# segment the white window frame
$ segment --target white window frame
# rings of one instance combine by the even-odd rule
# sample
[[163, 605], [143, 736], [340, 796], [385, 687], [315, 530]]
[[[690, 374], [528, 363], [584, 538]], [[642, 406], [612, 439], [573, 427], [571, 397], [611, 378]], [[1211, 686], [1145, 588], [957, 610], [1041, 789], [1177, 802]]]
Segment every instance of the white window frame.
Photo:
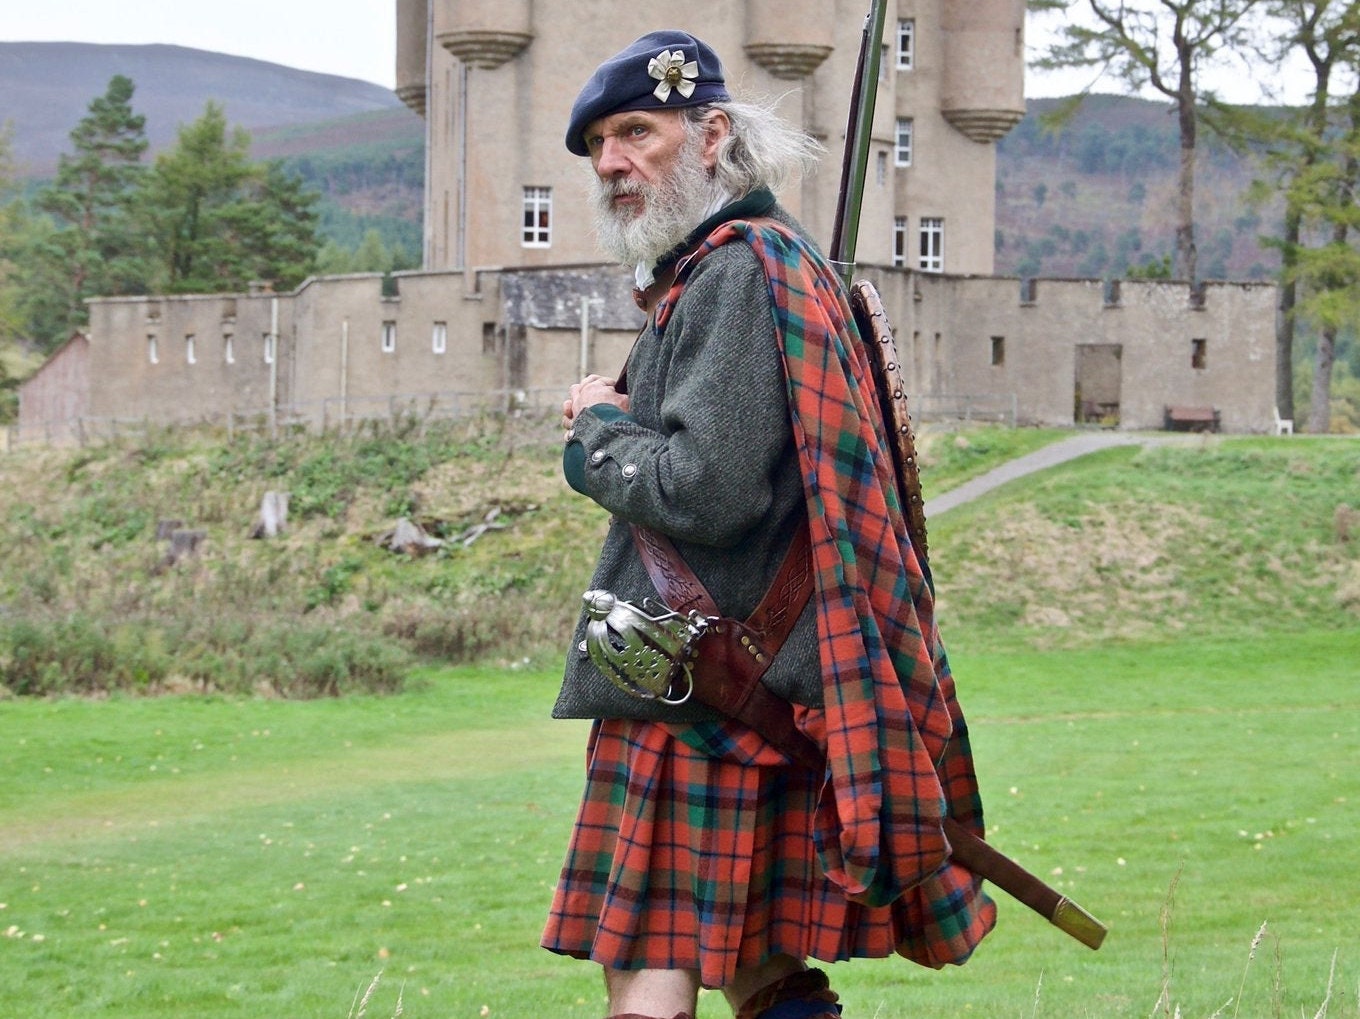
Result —
[[396, 351], [397, 333], [397, 323], [393, 320], [386, 320], [382, 322], [380, 337], [380, 345], [383, 353], [392, 353]]
[[896, 119], [894, 141], [894, 164], [899, 167], [907, 167], [912, 166], [914, 141], [914, 119], [904, 117]]
[[918, 255], [918, 269], [923, 272], [942, 273], [944, 269], [944, 219], [940, 217], [923, 217], [920, 221], [918, 233], [919, 240]]
[[908, 239], [909, 235], [908, 222], [908, 217], [904, 216], [894, 217], [893, 226], [892, 249], [892, 265], [896, 268], [905, 268], [907, 263]]
[[914, 69], [915, 43], [915, 18], [907, 18], [898, 20], [897, 24], [895, 48], [895, 66], [900, 71], [909, 71]]
[[447, 350], [447, 322], [441, 321], [435, 321], [432, 327], [431, 342], [432, 352], [437, 355], [445, 354]]
[[526, 186], [523, 190], [522, 208], [521, 245], [526, 248], [551, 248], [552, 210], [552, 191], [551, 187], [535, 186]]

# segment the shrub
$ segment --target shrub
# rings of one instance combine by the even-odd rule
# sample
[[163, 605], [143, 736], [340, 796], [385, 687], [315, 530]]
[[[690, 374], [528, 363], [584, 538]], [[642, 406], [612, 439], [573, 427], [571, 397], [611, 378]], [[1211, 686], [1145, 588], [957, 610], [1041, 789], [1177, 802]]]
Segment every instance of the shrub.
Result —
[[351, 632], [327, 625], [302, 626], [292, 622], [260, 623], [242, 619], [211, 619], [204, 621], [141, 619], [113, 623], [80, 615], [59, 619], [14, 621], [0, 624], [0, 679], [12, 694], [34, 696], [110, 693], [152, 694], [167, 692], [214, 691], [237, 694], [265, 693], [292, 698], [311, 698], [356, 693], [389, 693], [399, 691], [412, 665], [411, 655], [388, 637]]

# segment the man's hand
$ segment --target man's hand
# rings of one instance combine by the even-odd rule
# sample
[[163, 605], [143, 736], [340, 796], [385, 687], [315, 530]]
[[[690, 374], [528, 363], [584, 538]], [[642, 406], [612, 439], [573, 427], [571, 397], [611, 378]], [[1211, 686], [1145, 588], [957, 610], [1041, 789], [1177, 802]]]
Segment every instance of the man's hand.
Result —
[[617, 379], [592, 374], [570, 388], [569, 397], [563, 404], [563, 417], [562, 421], [564, 429], [570, 430], [577, 415], [586, 408], [598, 404], [610, 404], [626, 412], [629, 408], [629, 400], [627, 395], [616, 390]]

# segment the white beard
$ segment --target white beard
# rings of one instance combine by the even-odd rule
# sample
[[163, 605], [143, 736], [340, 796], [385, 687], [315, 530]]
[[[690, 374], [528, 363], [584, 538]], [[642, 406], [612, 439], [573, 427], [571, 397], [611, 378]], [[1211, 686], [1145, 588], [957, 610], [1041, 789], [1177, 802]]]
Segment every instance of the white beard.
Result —
[[[671, 168], [655, 182], [623, 180], [603, 180], [593, 173], [592, 200], [597, 235], [601, 248], [624, 265], [644, 264], [650, 266], [684, 241], [721, 201], [723, 191], [702, 163], [702, 137], [685, 142]], [[644, 204], [641, 212], [615, 208], [611, 199], [623, 194], [641, 194]]]

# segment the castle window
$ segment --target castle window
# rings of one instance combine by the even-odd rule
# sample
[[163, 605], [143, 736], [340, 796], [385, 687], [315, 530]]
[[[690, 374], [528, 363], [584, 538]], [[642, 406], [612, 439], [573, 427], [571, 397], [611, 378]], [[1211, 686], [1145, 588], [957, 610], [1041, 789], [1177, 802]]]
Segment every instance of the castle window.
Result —
[[432, 351], [436, 354], [442, 354], [446, 353], [447, 347], [447, 322], [434, 322], [432, 332]]
[[523, 193], [523, 215], [522, 246], [546, 248], [551, 246], [551, 187], [525, 187]]
[[881, 151], [876, 154], [876, 182], [879, 187], [886, 187], [888, 176], [888, 161], [886, 152]]
[[185, 340], [186, 364], [193, 365], [197, 363], [196, 351], [196, 342], [194, 334], [186, 334]]
[[911, 118], [897, 118], [896, 123], [894, 152], [895, 166], [906, 167], [912, 165], [913, 136], [914, 123]]
[[1201, 338], [1192, 339], [1191, 364], [1193, 369], [1205, 369], [1207, 366], [1207, 339]]
[[897, 22], [896, 45], [896, 66], [898, 70], [906, 71], [914, 69], [914, 51], [915, 19], [902, 19]]
[[919, 238], [919, 256], [918, 267], [922, 272], [943, 272], [944, 266], [943, 250], [944, 240], [944, 220], [940, 218], [923, 218], [920, 223]]
[[1002, 366], [1005, 362], [1005, 338], [1002, 336], [991, 336], [991, 366]]
[[234, 336], [230, 333], [224, 333], [223, 338], [223, 352], [224, 364], [235, 364], [234, 349]]
[[154, 365], [159, 363], [157, 338], [155, 334], [148, 334], [147, 339], [147, 343], [148, 359], [149, 363]]
[[395, 321], [387, 320], [382, 323], [381, 334], [381, 350], [385, 353], [391, 353], [395, 351], [396, 345], [397, 325]]
[[276, 358], [276, 351], [277, 337], [271, 333], [265, 333], [263, 336], [263, 342], [264, 360], [266, 364], [271, 364], [275, 362]]
[[907, 262], [908, 217], [900, 216], [894, 219], [893, 229], [892, 266], [898, 268], [905, 267]]

